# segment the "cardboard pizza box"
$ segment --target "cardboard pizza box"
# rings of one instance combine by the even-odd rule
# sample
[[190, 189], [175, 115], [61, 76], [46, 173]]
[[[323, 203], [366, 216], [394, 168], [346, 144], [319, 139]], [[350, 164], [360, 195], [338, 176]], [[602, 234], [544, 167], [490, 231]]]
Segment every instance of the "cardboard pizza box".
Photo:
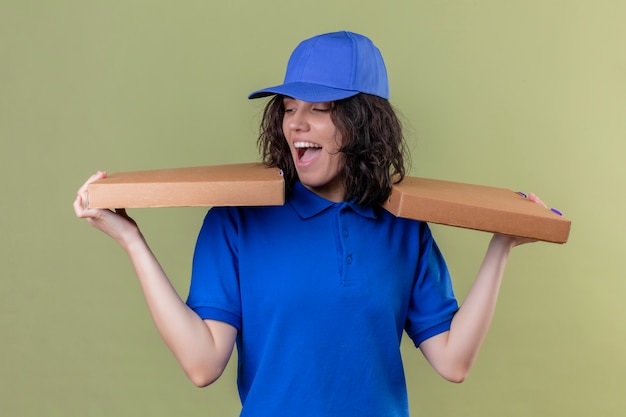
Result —
[[88, 203], [90, 208], [130, 208], [202, 206], [241, 206], [280, 205], [284, 204], [284, 182], [280, 169], [267, 167], [260, 163], [240, 164], [152, 170], [112, 173], [105, 178], [91, 183], [88, 188]]
[[[261, 163], [240, 164], [114, 173], [89, 185], [89, 208], [128, 208], [206, 206], [248, 206], [283, 205], [285, 200], [284, 181], [279, 169], [266, 167]], [[493, 187], [406, 176], [402, 182], [393, 186], [389, 199], [383, 204], [384, 208], [396, 216], [458, 227], [525, 237], [555, 243], [565, 243], [568, 239], [571, 222], [558, 214], [526, 199], [512, 190]]]
[[396, 216], [477, 230], [523, 237], [555, 243], [567, 243], [571, 221], [551, 210], [533, 202], [516, 192], [509, 189], [414, 177], [405, 177], [402, 182], [393, 186], [391, 194], [383, 207]]

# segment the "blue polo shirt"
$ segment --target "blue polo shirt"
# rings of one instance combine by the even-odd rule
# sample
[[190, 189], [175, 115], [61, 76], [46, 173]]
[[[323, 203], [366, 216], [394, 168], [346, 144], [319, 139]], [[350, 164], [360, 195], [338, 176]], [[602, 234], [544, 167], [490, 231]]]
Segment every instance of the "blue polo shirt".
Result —
[[449, 329], [452, 317], [458, 308], [446, 265], [426, 223], [396, 217], [381, 208], [364, 207], [348, 202], [336, 203], [323, 199], [298, 183], [283, 207], [212, 208], [207, 214], [196, 244], [188, 305], [202, 318], [224, 321], [238, 328], [238, 385], [242, 406], [241, 416], [303, 417], [360, 416], [408, 416], [408, 405], [406, 387], [399, 345], [404, 330], [417, 346], [426, 339]]

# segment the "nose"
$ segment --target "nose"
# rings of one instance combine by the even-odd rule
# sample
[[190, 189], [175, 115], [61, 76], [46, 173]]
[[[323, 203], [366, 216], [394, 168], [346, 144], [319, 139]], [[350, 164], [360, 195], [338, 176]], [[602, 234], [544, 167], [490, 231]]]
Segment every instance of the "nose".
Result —
[[285, 116], [287, 119], [287, 125], [289, 129], [296, 131], [304, 131], [308, 130], [309, 125], [307, 117], [305, 112], [300, 109], [296, 109], [286, 114]]

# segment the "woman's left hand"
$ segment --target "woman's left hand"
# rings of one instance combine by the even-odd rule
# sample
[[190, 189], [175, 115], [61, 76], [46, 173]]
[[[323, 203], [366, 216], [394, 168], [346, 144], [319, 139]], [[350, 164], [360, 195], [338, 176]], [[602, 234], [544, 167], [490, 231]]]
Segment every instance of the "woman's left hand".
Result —
[[[496, 234], [493, 239], [501, 239], [506, 241], [513, 247], [518, 246], [522, 244], [535, 242], [538, 240], [534, 239], [526, 238], [517, 236], [513, 236]], [[548, 207], [535, 193], [530, 193], [527, 195], [523, 193], [518, 194], [522, 195], [530, 201], [540, 205], [548, 209]], [[560, 212], [553, 210], [553, 211], [561, 216]]]

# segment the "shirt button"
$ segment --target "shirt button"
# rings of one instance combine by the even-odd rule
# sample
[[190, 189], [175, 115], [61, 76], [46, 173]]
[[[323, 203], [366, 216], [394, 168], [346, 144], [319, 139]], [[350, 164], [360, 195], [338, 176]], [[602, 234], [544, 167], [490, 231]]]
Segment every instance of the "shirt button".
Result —
[[348, 255], [346, 258], [346, 262], [349, 264], [351, 264], [353, 259], [352, 260], [352, 255]]
[[348, 237], [349, 234], [348, 229], [344, 229], [342, 230], [342, 234], [344, 237]]

